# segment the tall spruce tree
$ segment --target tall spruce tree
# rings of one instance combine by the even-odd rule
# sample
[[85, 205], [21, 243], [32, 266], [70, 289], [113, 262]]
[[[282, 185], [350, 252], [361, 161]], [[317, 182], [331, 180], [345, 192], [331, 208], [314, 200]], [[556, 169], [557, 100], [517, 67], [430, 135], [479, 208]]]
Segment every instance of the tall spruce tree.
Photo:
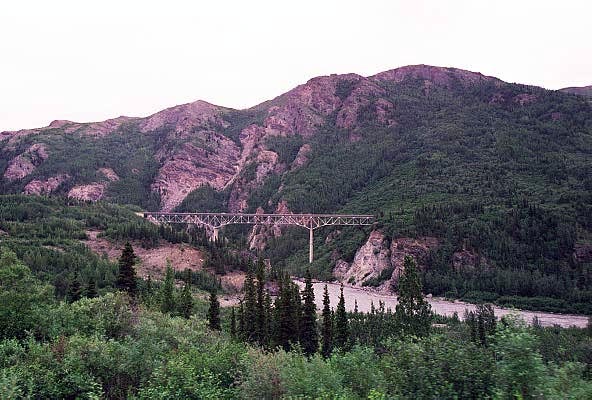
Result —
[[266, 347], [269, 347], [271, 342], [272, 334], [273, 317], [272, 302], [271, 297], [268, 291], [266, 291], [264, 302], [265, 313], [266, 325], [264, 341], [263, 345]]
[[94, 298], [98, 297], [98, 293], [95, 279], [92, 275], [89, 279], [85, 288], [85, 296], [88, 298]]
[[174, 293], [175, 290], [174, 285], [174, 274], [173, 269], [169, 261], [167, 261], [167, 266], [166, 270], [165, 277], [161, 291], [161, 313], [171, 313], [175, 311], [176, 305]]
[[82, 296], [82, 286], [77, 274], [75, 274], [73, 278], [70, 281], [68, 285], [67, 296], [66, 296], [68, 301], [70, 302], [74, 302], [80, 300]]
[[321, 352], [324, 357], [330, 357], [333, 347], [333, 318], [330, 306], [330, 301], [327, 284], [324, 288], [323, 302], [322, 320], [322, 343]]
[[338, 304], [335, 313], [334, 340], [334, 346], [340, 349], [345, 350], [347, 345], [349, 335], [347, 314], [345, 307], [345, 301], [343, 291], [343, 285], [341, 285], [340, 292], [340, 296]]
[[292, 344], [297, 342], [299, 338], [298, 331], [299, 310], [294, 303], [296, 298], [295, 293], [298, 293], [298, 287], [294, 288], [295, 284], [291, 282], [289, 276], [283, 275], [279, 282], [279, 293], [275, 302], [274, 341], [274, 345], [281, 346], [284, 350], [289, 351]]
[[264, 345], [266, 336], [267, 324], [265, 312], [265, 284], [266, 280], [265, 275], [265, 266], [261, 257], [260, 257], [257, 264], [256, 277], [257, 281], [256, 286], [256, 324], [255, 337], [259, 344]]
[[318, 348], [318, 336], [316, 320], [316, 308], [311, 274], [308, 268], [305, 275], [305, 287], [302, 293], [304, 304], [302, 308], [302, 316], [300, 322], [300, 342], [304, 353], [309, 356], [317, 352]]
[[302, 309], [302, 301], [299, 288], [296, 284], [292, 282], [288, 275], [287, 277], [289, 282], [291, 297], [291, 304], [292, 310], [291, 314], [292, 324], [294, 328], [290, 337], [290, 342], [294, 343], [298, 343], [300, 338], [301, 323]]
[[179, 312], [184, 318], [189, 319], [193, 312], [193, 306], [194, 306], [192, 293], [191, 290], [191, 272], [188, 268], [185, 272], [185, 283], [179, 301]]
[[213, 330], [221, 330], [220, 317], [220, 307], [219, 302], [217, 296], [216, 289], [213, 289], [210, 294], [209, 308], [208, 313], [208, 317], [209, 327]]
[[135, 271], [134, 266], [136, 259], [133, 249], [130, 243], [126, 242], [118, 263], [119, 268], [116, 283], [117, 288], [126, 292], [132, 296], [135, 296], [137, 288], [136, 272]]
[[252, 267], [251, 266], [247, 272], [244, 284], [244, 316], [243, 314], [244, 322], [244, 329], [245, 339], [250, 342], [255, 342], [257, 339], [257, 300], [255, 284], [254, 283]]
[[403, 335], [425, 336], [429, 334], [432, 319], [431, 306], [424, 298], [422, 292], [422, 285], [417, 270], [416, 264], [412, 257], [406, 256], [404, 260], [404, 270], [399, 279], [398, 286], [398, 303], [395, 310], [395, 319]]

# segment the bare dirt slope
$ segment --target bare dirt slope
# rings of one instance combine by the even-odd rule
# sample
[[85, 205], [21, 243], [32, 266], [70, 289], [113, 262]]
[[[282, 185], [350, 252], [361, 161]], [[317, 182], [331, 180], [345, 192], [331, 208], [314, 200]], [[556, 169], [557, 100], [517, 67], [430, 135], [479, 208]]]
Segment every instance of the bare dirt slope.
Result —
[[[163, 244], [154, 249], [144, 249], [138, 242], [132, 242], [133, 249], [140, 261], [137, 265], [137, 272], [140, 277], [145, 278], [149, 276], [158, 279], [162, 277], [166, 268], [167, 260], [169, 260], [174, 269], [182, 271], [186, 269], [195, 270], [203, 269], [204, 257], [201, 251], [185, 244], [174, 244], [163, 242]], [[106, 254], [110, 260], [115, 261], [121, 255], [122, 247], [122, 243], [115, 243], [111, 242], [106, 239], [98, 237], [99, 231], [86, 231], [89, 239], [84, 242], [91, 250], [99, 254]]]

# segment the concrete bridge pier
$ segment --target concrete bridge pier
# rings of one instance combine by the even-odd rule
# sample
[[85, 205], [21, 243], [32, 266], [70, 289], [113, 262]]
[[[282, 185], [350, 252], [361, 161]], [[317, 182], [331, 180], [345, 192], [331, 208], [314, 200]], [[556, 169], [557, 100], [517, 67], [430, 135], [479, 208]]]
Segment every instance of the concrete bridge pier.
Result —
[[313, 227], [309, 228], [309, 263], [312, 263], [313, 261]]
[[211, 240], [215, 242], [216, 241], [218, 240], [219, 228], [215, 227], [214, 229], [213, 227], [213, 232]]

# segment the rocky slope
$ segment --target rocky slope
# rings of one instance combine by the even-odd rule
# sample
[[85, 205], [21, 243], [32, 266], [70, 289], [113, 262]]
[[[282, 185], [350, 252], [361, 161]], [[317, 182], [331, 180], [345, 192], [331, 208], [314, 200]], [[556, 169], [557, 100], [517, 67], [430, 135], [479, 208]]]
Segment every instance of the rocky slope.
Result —
[[589, 97], [592, 97], [592, 85], [588, 86], [578, 87], [571, 87], [560, 89], [560, 91], [573, 94]]
[[[34, 176], [35, 168], [52, 154], [51, 139], [56, 136], [74, 136], [91, 140], [130, 131], [137, 135], [157, 136], [158, 145], [153, 156], [160, 167], [149, 188], [160, 196], [162, 210], [169, 211], [178, 206], [191, 191], [203, 185], [209, 185], [218, 190], [231, 188], [230, 211], [244, 211], [251, 192], [261, 186], [267, 176], [302, 166], [311, 150], [310, 144], [305, 143], [291, 165], [279, 165], [277, 154], [266, 147], [266, 139], [275, 136], [301, 136], [305, 138], [315, 135], [328, 119], [334, 119], [336, 127], [350, 132], [350, 141], [359, 140], [355, 131], [361, 127], [359, 118], [370, 106], [378, 124], [389, 128], [397, 123], [392, 116], [395, 106], [388, 98], [384, 83], [397, 83], [407, 79], [423, 79], [426, 85], [450, 85], [452, 81], [463, 80], [470, 82], [491, 79], [468, 71], [425, 66], [412, 66], [384, 72], [368, 78], [354, 74], [336, 75], [315, 78], [276, 98], [244, 112], [259, 112], [262, 120], [248, 124], [230, 119], [231, 110], [201, 101], [172, 107], [145, 118], [120, 117], [100, 122], [86, 123], [58, 120], [43, 128], [0, 133], [0, 140], [3, 144], [3, 156], [11, 158], [3, 174], [5, 180], [22, 182], [21, 190], [26, 193], [49, 193], [69, 182], [63, 189], [71, 196], [86, 200], [97, 200], [103, 198], [107, 183], [93, 182], [79, 182], [63, 170], [51, 176]], [[238, 140], [232, 140], [225, 134], [229, 128], [238, 131]], [[25, 143], [33, 143], [19, 154], [12, 154]], [[243, 175], [249, 167], [256, 170], [254, 177]]]
[[[0, 133], [1, 191], [34, 194], [61, 194], [89, 201], [102, 200], [136, 204], [148, 209], [249, 212], [358, 212], [380, 214], [374, 231], [327, 230], [316, 234], [317, 273], [334, 274], [347, 283], [396, 287], [404, 255], [413, 254], [424, 271], [433, 273], [442, 290], [454, 289], [461, 278], [442, 275], [472, 276], [478, 282], [477, 273], [540, 268], [550, 276], [562, 276], [562, 268], [573, 272], [573, 282], [590, 282], [584, 274], [592, 228], [590, 192], [592, 188], [592, 110], [585, 98], [529, 86], [511, 84], [479, 73], [450, 68], [416, 65], [385, 71], [369, 77], [350, 74], [317, 77], [275, 98], [246, 110], [234, 110], [201, 101], [172, 107], [144, 118], [121, 117], [101, 122], [85, 123], [57, 120], [43, 128]], [[265, 252], [273, 261], [291, 268], [305, 263], [306, 232], [287, 233], [278, 227], [256, 227], [250, 232], [240, 233], [252, 249]], [[499, 276], [495, 282], [514, 280]], [[275, 249], [266, 245], [274, 239]]]

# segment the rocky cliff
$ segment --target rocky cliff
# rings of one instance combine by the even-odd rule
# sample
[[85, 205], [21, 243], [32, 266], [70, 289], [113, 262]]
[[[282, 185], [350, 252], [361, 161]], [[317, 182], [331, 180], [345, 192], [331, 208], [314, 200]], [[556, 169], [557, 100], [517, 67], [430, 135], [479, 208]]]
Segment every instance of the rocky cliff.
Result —
[[[414, 256], [421, 268], [428, 268], [426, 254], [445, 246], [450, 268], [461, 274], [506, 263], [510, 269], [527, 262], [534, 269], [544, 257], [547, 264], [572, 268], [567, 259], [585, 263], [589, 258], [590, 207], [592, 135], [592, 111], [589, 101], [582, 97], [503, 81], [479, 73], [452, 68], [417, 65], [385, 71], [369, 77], [349, 74], [316, 77], [277, 97], [246, 110], [234, 110], [201, 101], [175, 106], [143, 118], [120, 117], [100, 122], [85, 123], [57, 120], [42, 128], [0, 133], [0, 185], [4, 193], [58, 194], [90, 201], [100, 200], [135, 204], [148, 209], [170, 211], [182, 206], [185, 210], [242, 212], [269, 211], [304, 213], [344, 212], [382, 213], [375, 231], [362, 234], [350, 231], [327, 239], [315, 234], [320, 271], [332, 270], [342, 281], [396, 289], [405, 254]], [[290, 236], [279, 227], [255, 227], [246, 237], [251, 248], [265, 251], [268, 240]], [[522, 227], [516, 213], [518, 198], [542, 206], [544, 218], [529, 210]], [[296, 233], [284, 240], [306, 243], [307, 238]], [[554, 221], [575, 221], [577, 229]], [[484, 259], [480, 254], [493, 254], [498, 260]], [[294, 254], [277, 254], [283, 261]], [[292, 251], [294, 245], [277, 246]], [[500, 243], [485, 249], [499, 237]], [[553, 215], [563, 209], [567, 215]]]

